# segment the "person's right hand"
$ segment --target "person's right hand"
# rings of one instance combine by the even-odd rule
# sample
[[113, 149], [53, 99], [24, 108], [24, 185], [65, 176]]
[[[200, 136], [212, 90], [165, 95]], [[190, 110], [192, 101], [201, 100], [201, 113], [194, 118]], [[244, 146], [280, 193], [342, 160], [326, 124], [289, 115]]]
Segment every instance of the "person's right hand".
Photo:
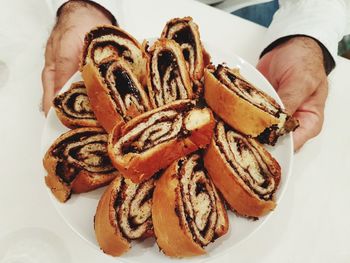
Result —
[[92, 28], [98, 25], [104, 24], [104, 25], [112, 23], [106, 14], [96, 7], [83, 1], [70, 1], [63, 6], [62, 8], [56, 24], [51, 33], [46, 45], [45, 58], [45, 65], [42, 72], [43, 95], [42, 106], [45, 115], [47, 114], [52, 104], [53, 98], [71, 76], [78, 70], [85, 34]]
[[276, 90], [284, 104], [288, 113], [294, 116], [299, 121], [300, 125], [293, 134], [294, 142], [294, 149], [297, 150], [303, 146], [307, 141], [319, 134], [323, 126], [325, 105], [328, 92], [328, 83], [324, 65], [324, 59], [322, 50], [320, 46], [314, 39], [304, 36], [298, 36], [292, 38], [276, 47], [264, 55], [260, 60], [257, 66], [258, 70], [267, 78]]

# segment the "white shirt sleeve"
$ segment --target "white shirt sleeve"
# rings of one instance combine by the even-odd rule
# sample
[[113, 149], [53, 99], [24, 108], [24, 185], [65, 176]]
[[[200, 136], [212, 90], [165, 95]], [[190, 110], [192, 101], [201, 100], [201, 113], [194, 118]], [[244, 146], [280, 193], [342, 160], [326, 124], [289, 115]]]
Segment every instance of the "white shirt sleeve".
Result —
[[334, 58], [337, 56], [337, 51], [338, 43], [344, 34], [350, 6], [349, 2], [350, 0], [280, 0], [280, 8], [275, 14], [272, 22], [266, 33], [262, 46], [262, 50], [267, 47], [272, 43], [280, 38], [292, 35], [306, 35], [315, 38], [323, 44]]

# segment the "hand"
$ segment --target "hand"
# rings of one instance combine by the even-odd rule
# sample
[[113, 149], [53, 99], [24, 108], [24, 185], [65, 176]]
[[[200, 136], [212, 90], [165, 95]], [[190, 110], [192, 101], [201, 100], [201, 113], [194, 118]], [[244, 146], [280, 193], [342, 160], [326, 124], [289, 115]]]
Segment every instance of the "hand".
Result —
[[71, 1], [64, 5], [58, 18], [55, 26], [47, 42], [45, 53], [45, 65], [42, 72], [43, 98], [42, 105], [46, 116], [52, 104], [53, 99], [55, 95], [72, 75], [78, 70], [85, 34], [92, 28], [101, 24], [111, 24], [110, 19], [99, 9], [94, 6], [83, 1]]
[[325, 102], [328, 94], [328, 84], [323, 62], [323, 54], [321, 49], [316, 41], [308, 37], [299, 36], [290, 39], [282, 44], [276, 47], [262, 57], [258, 63], [257, 68], [268, 79], [279, 95], [285, 105], [287, 112], [299, 120], [301, 126], [293, 133], [294, 141], [294, 147], [297, 151], [305, 142], [319, 134], [322, 128], [324, 117]]

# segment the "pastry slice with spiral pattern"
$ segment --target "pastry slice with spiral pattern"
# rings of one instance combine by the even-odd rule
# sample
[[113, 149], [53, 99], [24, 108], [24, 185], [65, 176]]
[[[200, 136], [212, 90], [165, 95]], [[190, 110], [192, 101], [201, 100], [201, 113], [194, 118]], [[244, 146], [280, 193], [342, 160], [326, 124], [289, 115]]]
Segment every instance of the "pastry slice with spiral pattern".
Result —
[[194, 153], [194, 154], [184, 157], [173, 163], [164, 173], [156, 184], [153, 199], [152, 216], [156, 238], [158, 244], [160, 248], [166, 255], [174, 257], [186, 257], [204, 254], [205, 252], [204, 247], [227, 232], [229, 226], [227, 214], [224, 205], [203, 165], [202, 157], [200, 153]]
[[173, 40], [179, 44], [182, 50], [190, 75], [190, 76], [194, 83], [194, 92], [196, 96], [200, 96], [202, 92], [202, 83], [203, 71], [206, 66], [210, 63], [210, 56], [205, 50], [202, 44], [199, 31], [198, 26], [191, 17], [184, 17], [182, 18], [175, 18], [168, 21], [162, 32], [161, 37]]
[[224, 65], [219, 65], [215, 68], [206, 68], [204, 75], [205, 88], [204, 95], [206, 102], [213, 111], [228, 124], [236, 130], [246, 135], [256, 138], [262, 143], [274, 145], [279, 137], [291, 131], [294, 131], [299, 125], [298, 120], [291, 116], [271, 97], [263, 91], [258, 89], [242, 77], [238, 69], [231, 69]]
[[147, 56], [143, 48], [130, 34], [118, 27], [110, 26], [98, 26], [85, 35], [85, 39], [81, 67], [82, 76], [85, 83], [92, 108], [98, 121], [108, 133], [115, 125], [121, 122], [126, 122], [132, 118], [150, 109], [150, 106], [147, 95], [143, 88], [146, 83], [146, 70]]
[[278, 163], [263, 146], [254, 139], [246, 137], [232, 129], [220, 121], [215, 128], [213, 139], [204, 156], [204, 163], [206, 168], [214, 183], [223, 195], [228, 204], [240, 215], [251, 217], [259, 217], [274, 209], [276, 205], [273, 197], [278, 187], [281, 176], [281, 169]]
[[151, 109], [147, 95], [140, 83], [127, 63], [123, 60], [116, 59], [118, 60], [110, 60], [101, 64], [97, 67], [88, 64], [82, 74], [85, 83], [92, 108], [99, 122], [107, 132], [110, 132], [114, 126], [120, 123], [124, 123], [137, 116]]
[[160, 39], [153, 44], [149, 51], [149, 57], [147, 65], [148, 75], [148, 92], [153, 108], [163, 106], [176, 100], [186, 99], [190, 99], [193, 97], [192, 86], [192, 82], [186, 66], [186, 62], [183, 56], [181, 49], [178, 44], [174, 41], [166, 39]]
[[55, 97], [53, 103], [57, 116], [63, 124], [67, 127], [72, 129], [79, 127], [96, 127], [100, 126], [96, 119], [91, 107], [89, 99], [87, 95], [86, 88], [83, 81], [72, 83], [71, 87], [65, 92]]
[[180, 100], [148, 112], [133, 119], [125, 125], [121, 127], [116, 126], [112, 133], [109, 136], [108, 152], [113, 164], [125, 177], [130, 179], [136, 183], [146, 180], [161, 169], [165, 168], [177, 159], [199, 149], [207, 146], [211, 139], [215, 122], [212, 113], [209, 108], [198, 108], [193, 100]]
[[59, 201], [63, 202], [67, 201], [72, 193], [80, 193], [90, 191], [105, 185], [112, 181], [119, 173], [112, 165], [107, 153], [107, 142], [108, 136], [102, 128], [96, 128], [89, 127], [85, 128], [78, 128], [67, 132], [59, 137], [51, 146], [46, 153], [43, 162], [45, 168], [48, 174], [45, 178], [45, 182]]
[[153, 227], [151, 214], [152, 200], [155, 180], [152, 178], [139, 184], [134, 184], [128, 179], [121, 177], [117, 177], [108, 187], [100, 199], [95, 216], [94, 225], [96, 237], [101, 249], [106, 253], [115, 256], [119, 256], [126, 252], [130, 249], [132, 240], [142, 239], [153, 235]]

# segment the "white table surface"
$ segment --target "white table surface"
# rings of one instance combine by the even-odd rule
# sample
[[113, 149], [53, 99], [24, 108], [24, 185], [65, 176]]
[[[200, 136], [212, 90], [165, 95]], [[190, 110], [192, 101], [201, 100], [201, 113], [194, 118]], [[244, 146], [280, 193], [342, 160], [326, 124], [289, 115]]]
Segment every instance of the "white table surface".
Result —
[[[0, 157], [1, 163], [0, 212], [0, 262], [107, 262], [119, 262], [119, 260], [105, 255], [89, 245], [70, 229], [54, 209], [45, 187], [40, 151], [41, 134], [45, 119], [39, 111], [39, 105], [42, 93], [40, 75], [43, 64], [44, 44], [49, 33], [53, 18], [45, 5], [45, 1], [29, 0], [14, 0], [1, 4], [0, 15]], [[285, 194], [275, 212], [261, 229], [248, 239], [233, 248], [229, 253], [211, 261], [218, 262], [350, 262], [350, 126], [348, 104], [350, 96], [349, 82], [350, 62], [341, 58], [337, 58], [337, 67], [330, 76], [330, 88], [324, 127], [320, 135], [308, 143], [295, 155], [293, 171]], [[120, 3], [118, 20], [123, 27], [139, 39], [159, 35], [164, 24], [169, 18], [191, 15], [199, 25], [203, 41], [234, 52], [255, 65], [259, 54], [259, 43], [263, 36], [265, 29], [252, 23], [192, 1], [119, 1]], [[11, 253], [13, 258], [9, 259]]]

